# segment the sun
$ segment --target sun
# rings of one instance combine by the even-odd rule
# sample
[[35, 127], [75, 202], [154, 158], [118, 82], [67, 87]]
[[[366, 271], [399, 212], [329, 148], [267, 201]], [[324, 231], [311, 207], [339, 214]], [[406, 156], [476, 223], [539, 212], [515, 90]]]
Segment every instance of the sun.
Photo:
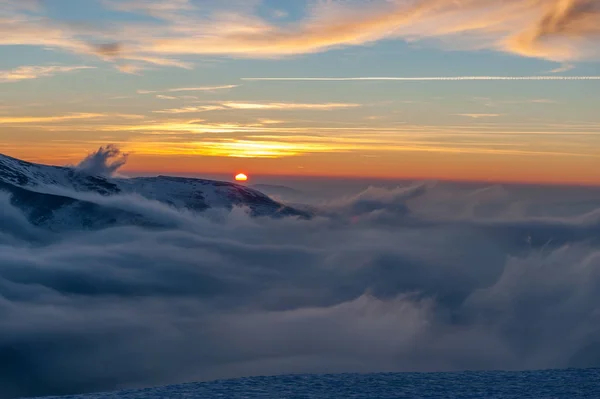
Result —
[[248, 180], [248, 176], [246, 174], [242, 173], [235, 175], [235, 180], [238, 181], [243, 182]]

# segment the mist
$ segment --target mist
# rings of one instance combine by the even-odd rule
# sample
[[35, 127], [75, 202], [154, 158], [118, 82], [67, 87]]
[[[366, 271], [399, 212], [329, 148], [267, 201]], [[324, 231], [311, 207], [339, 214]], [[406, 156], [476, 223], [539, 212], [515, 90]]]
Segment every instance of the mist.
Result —
[[85, 195], [85, 201], [135, 213], [157, 223], [152, 227], [126, 226], [96, 230], [58, 232], [33, 226], [5, 193], [0, 200], [0, 398], [66, 394], [246, 376], [304, 373], [407, 371], [512, 370], [600, 366], [600, 192], [593, 188], [490, 187], [435, 183], [412, 183], [394, 187], [375, 187], [312, 204], [315, 214], [311, 219], [251, 217], [244, 208], [197, 213], [131, 195], [104, 196]]
[[124, 153], [116, 145], [109, 145], [98, 148], [98, 150], [89, 154], [74, 168], [80, 172], [95, 176], [105, 176], [109, 177], [115, 175], [119, 169], [126, 165], [128, 158], [128, 154]]

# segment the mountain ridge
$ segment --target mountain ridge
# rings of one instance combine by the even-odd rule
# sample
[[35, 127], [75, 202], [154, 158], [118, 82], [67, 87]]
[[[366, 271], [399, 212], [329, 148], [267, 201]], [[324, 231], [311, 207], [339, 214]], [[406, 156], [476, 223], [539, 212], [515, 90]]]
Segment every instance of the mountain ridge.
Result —
[[224, 209], [230, 211], [236, 207], [246, 207], [251, 215], [257, 217], [311, 217], [308, 213], [291, 207], [277, 201], [257, 190], [233, 183], [212, 180], [171, 176], [141, 177], [124, 178], [90, 174], [75, 167], [57, 166], [37, 164], [0, 154], [0, 191], [9, 192], [11, 204], [23, 211], [32, 224], [53, 230], [74, 229], [80, 228], [87, 229], [103, 228], [117, 225], [146, 224], [141, 215], [99, 204], [93, 201], [80, 198], [80, 194], [97, 194], [104, 197], [120, 195], [138, 195], [146, 199], [160, 202], [175, 208], [199, 213], [211, 209]]

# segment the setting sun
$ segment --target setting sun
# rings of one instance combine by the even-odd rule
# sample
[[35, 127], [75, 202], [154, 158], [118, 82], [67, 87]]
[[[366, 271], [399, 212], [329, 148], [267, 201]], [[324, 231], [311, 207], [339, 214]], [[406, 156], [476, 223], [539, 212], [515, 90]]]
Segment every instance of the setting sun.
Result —
[[240, 173], [235, 176], [235, 180], [238, 181], [246, 181], [248, 180], [248, 176], [246, 174]]

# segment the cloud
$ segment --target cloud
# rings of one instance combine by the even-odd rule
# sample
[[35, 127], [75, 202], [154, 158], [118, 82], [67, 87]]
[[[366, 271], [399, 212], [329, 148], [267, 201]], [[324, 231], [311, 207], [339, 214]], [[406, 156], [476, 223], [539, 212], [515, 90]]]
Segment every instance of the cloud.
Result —
[[[573, 125], [553, 124], [509, 124], [505, 122], [489, 124], [460, 123], [456, 125], [409, 125], [370, 127], [354, 126], [324, 126], [317, 124], [298, 126], [291, 119], [282, 124], [274, 124], [259, 120], [260, 111], [234, 111], [239, 112], [250, 112], [251, 120], [243, 123], [218, 123], [185, 115], [209, 110], [202, 106], [158, 111], [157, 113], [188, 116], [182, 119], [176, 118], [125, 125], [114, 124], [96, 125], [95, 130], [105, 132], [129, 132], [131, 139], [124, 145], [139, 154], [171, 156], [216, 155], [227, 156], [228, 152], [248, 156], [258, 153], [261, 147], [273, 155], [273, 149], [285, 149], [277, 154], [334, 153], [345, 152], [358, 155], [378, 153], [383, 156], [401, 153], [411, 153], [415, 155], [420, 152], [444, 154], [510, 155], [544, 157], [572, 157], [593, 159], [598, 157], [593, 148], [580, 143], [567, 148], [561, 144], [566, 138], [594, 136], [598, 126], [593, 124]], [[541, 141], [552, 144], [532, 148], [530, 140]], [[526, 99], [517, 101], [516, 104], [531, 101]], [[395, 172], [402, 175], [403, 171]]]
[[76, 166], [76, 169], [81, 172], [94, 176], [112, 176], [127, 163], [128, 158], [128, 154], [124, 154], [117, 146], [111, 145], [107, 145], [90, 154]]
[[165, 13], [194, 10], [195, 8], [190, 2], [189, 0], [161, 0], [163, 1], [149, 0], [143, 1], [137, 0], [127, 1], [104, 0], [104, 3], [109, 7], [116, 10], [132, 12], [138, 12], [161, 18], [165, 16]]
[[[345, 46], [361, 45], [391, 38], [414, 40], [430, 38], [451, 37], [455, 42], [472, 43], [471, 47], [492, 49], [554, 60], [573, 60], [599, 56], [594, 44], [599, 34], [600, 12], [594, 0], [512, 0], [501, 2], [486, 0], [469, 0], [458, 3], [448, 0], [422, 0], [413, 2], [319, 2], [309, 9], [309, 18], [293, 26], [277, 27], [253, 15], [215, 16], [206, 21], [205, 27], [195, 29], [197, 36], [177, 37], [154, 40], [146, 44], [145, 49], [166, 54], [214, 54], [256, 56], [283, 55], [318, 52]], [[217, 26], [225, 27], [221, 34], [205, 35], [210, 30], [214, 32]], [[187, 23], [179, 21], [175, 24], [183, 24], [189, 29]]]
[[48, 77], [56, 75], [56, 74], [72, 72], [87, 69], [95, 69], [94, 67], [86, 66], [22, 66], [11, 70], [0, 70], [0, 83], [7, 83], [25, 80], [37, 79], [41, 77]]
[[576, 68], [576, 66], [571, 64], [565, 64], [557, 68], [550, 70], [549, 73], [562, 73], [567, 72]]
[[44, 123], [51, 123], [68, 121], [86, 119], [93, 119], [100, 118], [105, 116], [104, 114], [86, 113], [74, 113], [69, 115], [51, 116], [40, 116], [32, 117], [34, 116], [14, 117], [4, 117], [0, 116], [0, 124], [21, 124]]
[[600, 10], [596, 0], [468, 0], [457, 2], [452, 0], [378, 1], [359, 0], [348, 2], [305, 2], [305, 18], [291, 22], [271, 21], [260, 16], [256, 2], [208, 2], [201, 7], [191, 1], [103, 1], [105, 5], [120, 13], [140, 13], [151, 17], [151, 21], [110, 24], [104, 27], [68, 24], [45, 18], [43, 8], [31, 9], [33, 16], [11, 7], [8, 18], [0, 20], [0, 45], [31, 45], [56, 48], [83, 54], [95, 54], [110, 62], [136, 61], [145, 64], [191, 68], [190, 64], [169, 56], [202, 55], [267, 58], [322, 52], [345, 47], [365, 45], [391, 39], [410, 41], [425, 40], [455, 49], [478, 50], [485, 49], [562, 62], [598, 59], [600, 55], [597, 44], [600, 34]]
[[140, 73], [144, 68], [138, 65], [130, 64], [120, 64], [122, 65], [117, 65], [117, 69], [122, 72], [125, 73], [135, 75], [139, 75]]
[[167, 66], [178, 67], [186, 69], [191, 69], [193, 65], [182, 61], [142, 54], [131, 53], [123, 43], [115, 42], [110, 43], [90, 44], [91, 52], [96, 55], [109, 62], [115, 62], [118, 70], [125, 73], [134, 74], [139, 74], [142, 70], [146, 69], [145, 64], [150, 64], [162, 66]]
[[198, 87], [180, 88], [176, 88], [167, 90], [167, 91], [172, 92], [198, 91], [205, 91], [210, 92], [222, 90], [226, 90], [239, 87], [239, 85], [222, 85], [220, 86], [212, 86]]
[[234, 88], [239, 87], [239, 85], [222, 85], [220, 86], [212, 86], [196, 87], [178, 88], [174, 88], [163, 90], [154, 91], [148, 90], [138, 90], [137, 93], [140, 94], [146, 94], [174, 92], [200, 91], [207, 92], [215, 92], [223, 90], [233, 89]]
[[106, 43], [104, 44], [99, 44], [93, 45], [96, 53], [102, 56], [110, 58], [114, 58], [120, 56], [123, 51], [123, 45], [120, 43]]
[[[186, 68], [191, 68], [191, 64], [155, 54], [148, 54], [131, 50], [137, 47], [131, 43], [124, 43], [121, 36], [122, 32], [117, 33], [109, 27], [111, 22], [106, 23], [106, 28], [102, 28], [97, 25], [81, 23], [74, 24], [54, 20], [45, 16], [45, 9], [40, 2], [37, 7], [11, 7], [14, 2], [10, 2], [9, 7], [0, 10], [0, 46], [13, 46], [17, 45], [42, 47], [47, 50], [58, 50], [85, 55], [95, 55], [108, 62], [114, 62], [125, 72], [131, 73], [132, 68], [143, 69], [145, 64]], [[132, 66], [130, 60], [142, 64]], [[23, 13], [24, 9], [30, 13]]]
[[224, 102], [217, 105], [190, 106], [179, 108], [152, 111], [155, 113], [178, 114], [214, 111], [235, 110], [290, 110], [288, 111], [303, 110], [328, 111], [330, 110], [354, 108], [362, 106], [360, 104], [346, 103], [279, 103], [235, 102]]
[[11, 0], [0, 0], [0, 5], [5, 9], [9, 9], [23, 11], [23, 10], [28, 11], [39, 11], [41, 7], [41, 3], [40, 0], [22, 0], [18, 2], [15, 2]]
[[551, 81], [592, 80], [600, 80], [600, 76], [449, 76], [445, 77], [345, 77], [338, 78], [316, 77], [273, 77], [251, 78], [242, 78], [242, 80], [249, 81], [323, 81], [408, 81], [498, 81]]
[[[345, 152], [363, 156], [366, 151], [376, 151], [382, 154], [414, 153], [425, 152], [443, 154], [513, 155], [551, 157], [580, 157], [596, 158], [597, 155], [582, 149], [575, 151], [560, 149], [531, 149], [526, 143], [510, 144], [501, 141], [483, 144], [457, 141], [453, 143], [436, 141], [373, 139], [369, 136], [341, 135], [334, 137], [315, 136], [306, 134], [294, 136], [281, 135], [283, 128], [272, 128], [259, 124], [213, 124], [200, 121], [191, 121], [186, 123], [170, 123], [133, 126], [114, 130], [143, 131], [153, 138], [143, 137], [135, 140], [135, 147], [130, 143], [137, 154], [172, 156], [210, 156], [256, 158], [275, 158], [315, 153], [336, 153]], [[241, 138], [231, 138], [201, 137], [207, 133], [218, 134], [246, 133]], [[263, 134], [271, 129], [278, 134]], [[193, 141], [188, 135], [197, 135]], [[155, 141], [156, 136], [164, 136], [160, 139]]]
[[168, 109], [153, 111], [154, 113], [175, 114], [196, 113], [200, 112], [219, 111], [227, 109], [225, 107], [217, 105], [207, 105], [205, 106], [193, 106], [178, 108]]
[[[179, 144], [180, 151], [193, 153], [198, 155], [243, 158], [278, 158], [302, 155], [312, 153], [330, 153], [347, 151], [347, 146], [334, 144], [303, 142], [290, 142], [274, 140], [263, 140], [255, 138], [256, 139], [227, 139], [205, 140], [191, 145]], [[221, 128], [223, 132], [228, 131], [227, 126]], [[218, 132], [218, 126], [212, 130]], [[243, 131], [243, 127], [236, 128]], [[231, 130], [237, 130], [234, 126]], [[166, 143], [162, 143], [164, 148]]]
[[532, 99], [534, 100], [529, 100], [530, 103], [549, 104], [553, 104], [558, 102], [557, 101], [548, 99]]
[[324, 103], [320, 104], [312, 103], [314, 104], [306, 103], [255, 103], [233, 102], [226, 102], [221, 104], [227, 108], [243, 110], [328, 110], [360, 107], [360, 104], [346, 103]]
[[156, 95], [157, 100], [158, 99], [167, 100], [175, 100], [179, 99], [177, 97], [161, 95]]
[[487, 114], [475, 113], [472, 113], [468, 114], [456, 114], [456, 116], [460, 116], [467, 117], [475, 119], [485, 118], [498, 117], [502, 116], [502, 114]]
[[125, 227], [65, 234], [47, 231], [31, 225], [8, 198], [0, 196], [0, 285], [0, 309], [5, 321], [0, 326], [1, 397], [16, 397], [94, 391], [230, 377], [292, 373], [470, 370], [593, 367], [600, 366], [598, 310], [600, 275], [599, 226], [600, 192], [593, 188], [481, 187], [431, 183], [408, 185], [392, 189], [376, 188], [317, 206], [319, 216], [311, 220], [250, 218], [242, 209], [216, 216], [196, 214], [136, 197], [90, 197], [86, 199], [107, 209], [115, 206], [161, 222], [164, 228]]
[[163, 58], [154, 56], [134, 54], [128, 54], [121, 57], [126, 61], [137, 61], [139, 65], [135, 65], [139, 70], [144, 69], [143, 63], [151, 64], [157, 66], [163, 66], [176, 67], [186, 69], [193, 69], [193, 64], [186, 62], [181, 62], [183, 61], [167, 58]]
[[542, 13], [536, 22], [521, 32], [507, 39], [506, 44], [508, 49], [518, 54], [560, 60], [568, 60], [585, 58], [588, 52], [595, 56], [599, 55], [595, 44], [600, 37], [600, 6], [596, 0], [557, 0], [544, 2]]

